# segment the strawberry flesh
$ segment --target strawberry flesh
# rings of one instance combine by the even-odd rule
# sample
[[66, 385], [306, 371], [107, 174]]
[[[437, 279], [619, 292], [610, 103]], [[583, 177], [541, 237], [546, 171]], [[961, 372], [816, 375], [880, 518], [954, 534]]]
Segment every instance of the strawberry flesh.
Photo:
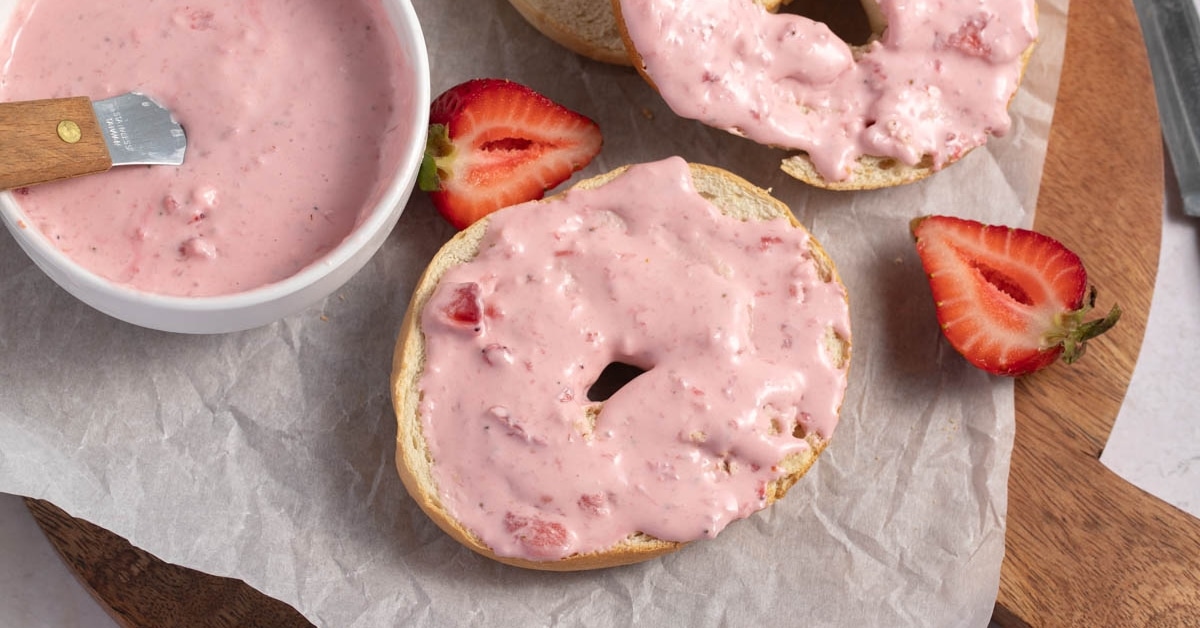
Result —
[[504, 519], [504, 524], [507, 531], [534, 556], [550, 558], [562, 555], [568, 550], [569, 540], [569, 535], [565, 526], [561, 523], [542, 519], [535, 516], [524, 516], [508, 512]]
[[462, 229], [495, 210], [511, 205], [542, 198], [544, 194], [590, 163], [602, 146], [601, 132], [594, 121], [559, 104], [521, 84], [501, 79], [475, 79], [450, 88], [432, 102], [425, 158], [418, 179], [418, 186], [429, 193], [436, 208], [455, 227]]
[[479, 285], [474, 282], [451, 284], [446, 288], [449, 292], [448, 299], [442, 306], [442, 313], [448, 321], [459, 326], [474, 327], [479, 325], [482, 320], [482, 308]]
[[608, 516], [611, 512], [607, 494], [602, 491], [597, 493], [586, 493], [581, 495], [577, 502], [579, 508], [590, 515], [599, 517]]
[[989, 225], [947, 216], [928, 216], [915, 219], [910, 225], [931, 289], [941, 330], [953, 347], [972, 364], [994, 374], [1016, 376], [1034, 372], [1062, 358], [1070, 364], [1082, 355], [1085, 341], [1110, 329], [1119, 320], [1120, 310], [1116, 305], [1104, 319], [1084, 321], [1095, 302], [1095, 289], [1088, 286], [1087, 275], [1080, 258], [1057, 241], [1034, 231]]
[[984, 41], [983, 32], [987, 27], [990, 19], [985, 13], [969, 18], [958, 31], [946, 37], [945, 45], [950, 48], [956, 49], [968, 56], [985, 58], [991, 55], [991, 47]]

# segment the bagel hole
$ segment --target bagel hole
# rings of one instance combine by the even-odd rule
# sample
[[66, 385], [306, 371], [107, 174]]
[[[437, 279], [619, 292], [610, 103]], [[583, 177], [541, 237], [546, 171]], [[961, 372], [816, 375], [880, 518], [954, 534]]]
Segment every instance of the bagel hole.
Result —
[[606, 401], [619, 390], [637, 377], [644, 373], [645, 369], [622, 362], [612, 362], [605, 367], [589, 389], [586, 396], [589, 401], [597, 402]]
[[867, 14], [861, 3], [845, 0], [834, 2], [827, 0], [794, 0], [788, 4], [781, 5], [778, 12], [802, 16], [826, 24], [834, 34], [851, 46], [863, 46], [872, 39], [871, 25]]

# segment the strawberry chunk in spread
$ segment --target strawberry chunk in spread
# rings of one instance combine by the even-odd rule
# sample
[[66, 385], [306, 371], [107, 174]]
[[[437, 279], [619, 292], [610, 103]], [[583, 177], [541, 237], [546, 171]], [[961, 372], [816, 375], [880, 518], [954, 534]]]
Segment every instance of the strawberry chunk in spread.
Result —
[[441, 306], [441, 314], [452, 324], [470, 327], [477, 327], [483, 321], [483, 307], [480, 301], [480, 289], [478, 283], [469, 282], [448, 287], [443, 293], [448, 298]]

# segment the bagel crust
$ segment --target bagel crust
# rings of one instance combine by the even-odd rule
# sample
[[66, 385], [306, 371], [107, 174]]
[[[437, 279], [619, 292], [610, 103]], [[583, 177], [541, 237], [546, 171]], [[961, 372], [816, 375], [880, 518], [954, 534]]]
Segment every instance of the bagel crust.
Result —
[[[563, 195], [502, 210], [459, 233], [435, 256], [414, 291], [393, 359], [392, 394], [398, 422], [397, 467], [408, 492], [438, 526], [471, 550], [508, 564], [544, 570], [590, 569], [638, 562], [678, 549], [776, 501], [807, 471], [831, 438], [845, 390], [850, 354], [848, 302], [832, 261], [783, 204], [729, 172], [672, 159], [617, 170], [582, 182]], [[607, 363], [624, 361], [644, 370], [605, 401], [587, 399], [588, 389]]]
[[874, 189], [917, 181], [954, 162], [995, 135], [1004, 135], [1012, 124], [1006, 109], [1018, 87], [1037, 37], [1035, 0], [936, 0], [920, 15], [898, 0], [862, 0], [874, 33], [868, 44], [853, 47], [840, 39], [823, 24], [798, 15], [772, 13], [752, 0], [696, 0], [683, 4], [661, 0], [611, 0], [620, 30], [634, 66], [676, 113], [766, 145], [797, 151], [781, 164], [786, 173], [813, 185], [830, 189]]
[[544, 35], [575, 53], [605, 63], [627, 66], [632, 64], [623, 41], [609, 0], [509, 0], [510, 4], [532, 25]]

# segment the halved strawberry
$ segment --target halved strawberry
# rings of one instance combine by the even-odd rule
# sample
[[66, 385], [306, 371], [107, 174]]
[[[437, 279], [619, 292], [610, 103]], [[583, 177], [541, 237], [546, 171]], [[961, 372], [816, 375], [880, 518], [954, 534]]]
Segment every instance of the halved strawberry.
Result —
[[437, 210], [459, 230], [501, 207], [542, 198], [546, 191], [556, 186], [587, 165], [601, 148], [602, 138], [598, 125], [589, 118], [565, 108], [523, 85], [506, 80], [485, 78], [468, 81], [451, 88], [432, 102], [426, 152], [418, 179], [419, 188], [429, 192]]
[[929, 280], [941, 329], [953, 347], [974, 365], [994, 374], [1018, 376], [1043, 368], [1061, 356], [1069, 364], [1081, 357], [1085, 341], [1111, 329], [1122, 313], [1115, 305], [1105, 318], [1085, 322], [1085, 316], [1095, 303], [1095, 289], [1087, 286], [1087, 274], [1078, 256], [1055, 240], [1040, 233], [945, 216], [927, 216], [914, 219], [909, 226]]

